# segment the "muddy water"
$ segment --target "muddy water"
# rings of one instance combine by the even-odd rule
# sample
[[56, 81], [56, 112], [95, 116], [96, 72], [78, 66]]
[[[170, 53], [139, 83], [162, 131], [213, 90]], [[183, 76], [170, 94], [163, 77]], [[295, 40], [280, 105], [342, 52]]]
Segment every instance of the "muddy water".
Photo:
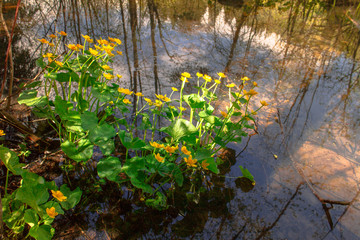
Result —
[[[303, 1], [292, 1], [290, 5], [279, 2], [274, 6], [258, 6], [250, 1], [243, 3], [236, 1], [119, 1], [48, 1], [24, 2], [22, 17], [19, 21], [19, 48], [29, 52], [31, 56], [36, 56], [38, 43], [32, 39], [43, 37], [55, 31], [65, 30], [69, 35], [66, 43], [81, 42], [81, 34], [87, 34], [94, 38], [113, 36], [123, 39], [123, 56], [115, 59], [113, 66], [117, 72], [123, 75], [123, 85], [150, 95], [155, 92], [168, 93], [172, 86], [179, 87], [178, 75], [185, 70], [194, 75], [199, 71], [213, 76], [220, 71], [225, 72], [234, 84], [243, 76], [247, 76], [259, 84], [255, 105], [260, 106], [259, 100], [265, 100], [270, 104], [257, 117], [257, 134], [237, 145], [231, 143], [229, 147], [235, 150], [236, 162], [231, 163], [224, 177], [213, 180], [216, 188], [184, 211], [180, 210], [157, 212], [137, 208], [130, 202], [119, 202], [114, 199], [99, 201], [97, 210], [92, 209], [91, 203], [83, 212], [78, 239], [129, 239], [133, 238], [156, 239], [162, 238], [229, 239], [360, 239], [360, 205], [359, 186], [360, 176], [359, 137], [360, 108], [358, 50], [360, 41], [355, 7], [347, 6], [327, 7], [310, 2], [304, 6]], [[241, 175], [239, 164], [249, 169], [256, 179], [256, 186], [252, 189], [245, 189], [242, 183], [234, 180]]]

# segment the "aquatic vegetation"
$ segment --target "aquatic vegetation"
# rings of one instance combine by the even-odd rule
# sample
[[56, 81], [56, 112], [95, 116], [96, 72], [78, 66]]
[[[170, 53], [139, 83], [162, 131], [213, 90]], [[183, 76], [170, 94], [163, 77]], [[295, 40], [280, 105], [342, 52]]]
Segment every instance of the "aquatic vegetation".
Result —
[[[257, 93], [254, 89], [257, 83], [246, 85], [249, 78], [243, 77], [240, 82], [226, 85], [228, 92], [228, 101], [222, 104], [227, 109], [217, 109], [212, 104], [218, 100], [217, 91], [226, 77], [224, 73], [218, 73], [219, 79], [214, 79], [206, 74], [196, 73], [197, 80], [193, 80], [190, 73], [184, 72], [179, 77], [181, 85], [180, 91], [173, 86], [170, 96], [160, 94], [144, 97], [143, 93], [124, 88], [115, 83], [115, 75], [119, 80], [122, 76], [115, 73], [111, 65], [112, 52], [122, 44], [118, 38], [99, 39], [95, 41], [86, 35], [82, 35], [86, 41], [82, 44], [68, 44], [66, 53], [62, 55], [57, 52], [58, 42], [38, 59], [37, 63], [44, 71], [44, 79], [33, 83], [19, 96], [18, 102], [31, 107], [35, 115], [48, 118], [61, 140], [61, 148], [68, 158], [79, 164], [85, 164], [98, 148], [103, 155], [97, 164], [97, 172], [100, 178], [115, 182], [120, 185], [125, 184], [129, 188], [137, 189], [147, 205], [160, 209], [167, 208], [167, 197], [169, 189], [183, 186], [184, 178], [192, 179], [192, 175], [199, 174], [205, 176], [219, 173], [218, 165], [222, 163], [218, 153], [230, 142], [241, 142], [248, 134], [248, 130], [254, 129], [254, 115], [267, 103], [261, 100], [261, 106], [255, 110], [250, 110], [250, 102]], [[119, 139], [125, 150], [123, 160], [115, 155], [115, 139]], [[184, 86], [191, 81], [196, 82], [195, 93], [184, 95]], [[51, 193], [62, 204], [70, 197], [55, 189]], [[254, 182], [252, 175], [245, 169], [241, 167], [244, 176]], [[45, 90], [45, 96], [39, 96], [37, 91], [40, 87]], [[49, 208], [49, 217], [54, 216], [59, 212]], [[201, 191], [193, 184], [190, 191]], [[133, 102], [125, 97], [135, 94]], [[155, 138], [160, 135], [166, 136], [162, 140]], [[160, 122], [168, 122], [166, 126], [160, 126]], [[146, 101], [141, 105], [141, 97]], [[63, 37], [66, 33], [59, 32]]]
[[[55, 230], [51, 225], [57, 215], [64, 214], [64, 210], [69, 210], [75, 207], [80, 201], [82, 193], [79, 187], [72, 191], [65, 185], [57, 187], [54, 181], [50, 182], [45, 181], [44, 178], [23, 168], [25, 164], [20, 163], [16, 153], [3, 146], [0, 146], [0, 158], [7, 169], [5, 189], [5, 195], [1, 198], [2, 204], [2, 220], [14, 235], [22, 233], [27, 225], [29, 229], [28, 235], [36, 239], [51, 239], [54, 234]], [[8, 191], [8, 179], [10, 174], [21, 177], [21, 185], [9, 195]], [[49, 191], [51, 191], [53, 198], [50, 197]]]

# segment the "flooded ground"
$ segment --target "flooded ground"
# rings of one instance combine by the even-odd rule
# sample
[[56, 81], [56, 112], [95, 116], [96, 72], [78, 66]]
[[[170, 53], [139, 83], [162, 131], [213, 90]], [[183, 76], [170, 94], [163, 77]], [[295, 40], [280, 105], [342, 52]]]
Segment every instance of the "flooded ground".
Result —
[[[32, 60], [38, 55], [39, 45], [36, 39], [64, 29], [69, 35], [64, 44], [82, 41], [81, 34], [87, 34], [94, 38], [113, 36], [123, 40], [123, 56], [117, 57], [112, 65], [116, 72], [123, 74], [123, 85], [150, 95], [156, 92], [169, 93], [172, 86], [179, 87], [178, 77], [183, 70], [191, 73], [202, 72], [213, 76], [221, 70], [234, 82], [239, 83], [241, 77], [248, 76], [259, 84], [256, 105], [264, 98], [270, 105], [257, 116], [257, 134], [239, 144], [231, 144], [236, 160], [231, 162], [223, 172], [224, 176], [213, 179], [214, 189], [203, 196], [198, 203], [161, 212], [137, 207], [127, 199], [131, 193], [118, 193], [109, 186], [108, 192], [112, 192], [112, 200], [99, 196], [96, 203], [90, 201], [74, 219], [61, 219], [58, 223], [56, 238], [81, 239], [171, 239], [183, 238], [200, 239], [360, 239], [360, 198], [359, 194], [360, 172], [359, 142], [360, 138], [360, 95], [358, 49], [360, 45], [359, 24], [355, 6], [340, 6], [330, 7], [315, 1], [280, 1], [259, 5], [251, 1], [168, 1], [164, 0], [132, 1], [24, 1], [21, 7], [18, 23], [15, 57], [19, 57], [18, 72], [30, 76], [31, 69], [20, 59]], [[256, 181], [256, 187], [249, 189], [235, 178], [241, 175], [239, 164], [249, 169]], [[10, 22], [14, 9], [9, 7], [5, 9], [5, 16]], [[219, 103], [218, 112], [224, 107]]]

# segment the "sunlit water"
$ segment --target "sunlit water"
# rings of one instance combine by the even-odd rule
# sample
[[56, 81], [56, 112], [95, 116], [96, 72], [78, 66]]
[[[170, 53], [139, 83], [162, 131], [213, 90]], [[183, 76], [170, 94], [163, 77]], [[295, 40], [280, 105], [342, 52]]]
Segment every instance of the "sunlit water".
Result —
[[[156, 1], [157, 9], [155, 36], [161, 93], [169, 93], [172, 86], [180, 87], [179, 74], [185, 70], [193, 75], [199, 71], [215, 76], [217, 72], [225, 71], [231, 81], [238, 84], [241, 76], [247, 76], [259, 84], [254, 109], [260, 106], [259, 100], [266, 100], [269, 104], [257, 117], [258, 134], [240, 144], [230, 144], [229, 148], [236, 149], [237, 161], [218, 183], [219, 187], [200, 204], [194, 206], [184, 215], [173, 216], [169, 213], [159, 213], [155, 216], [130, 214], [114, 210], [115, 206], [102, 205], [103, 213], [87, 210], [79, 239], [94, 238], [139, 238], [252, 239], [360, 239], [359, 154], [358, 150], [360, 113], [359, 80], [356, 44], [360, 36], [348, 19], [334, 20], [336, 11], [321, 10], [318, 6], [305, 21], [302, 14], [289, 19], [289, 10], [279, 11], [275, 8], [258, 8], [256, 13], [254, 6], [236, 8], [209, 1]], [[79, 32], [95, 37], [115, 36], [124, 39], [123, 25], [119, 3], [96, 1], [84, 6], [75, 0], [76, 5], [65, 2], [66, 23], [63, 16], [64, 6], [56, 2], [48, 4], [41, 0], [36, 2], [27, 1], [22, 8], [35, 11], [18, 23], [22, 33], [22, 40], [18, 46], [27, 49], [35, 57], [38, 53], [36, 38], [41, 38], [56, 31], [65, 30], [69, 33], [68, 43], [79, 41]], [[149, 14], [146, 1], [137, 1], [138, 25], [137, 40], [142, 91], [149, 96], [154, 94], [153, 59]], [[256, 179], [256, 186], [249, 192], [243, 192], [233, 177], [241, 176], [239, 164], [249, 169]], [[122, 74], [124, 87], [130, 87], [128, 67], [125, 56], [116, 58], [113, 65], [115, 72]], [[134, 71], [128, 4], [123, 3], [130, 65]], [[143, 228], [140, 232], [137, 220], [143, 218], [151, 219], [142, 221]], [[340, 25], [341, 20], [348, 24]], [[224, 109], [223, 103], [218, 110]]]

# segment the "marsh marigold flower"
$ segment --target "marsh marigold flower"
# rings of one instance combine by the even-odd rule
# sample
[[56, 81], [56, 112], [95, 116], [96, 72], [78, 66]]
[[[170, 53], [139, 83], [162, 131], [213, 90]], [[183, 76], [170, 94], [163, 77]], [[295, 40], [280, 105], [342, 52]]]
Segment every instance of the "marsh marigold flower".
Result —
[[57, 38], [56, 37], [56, 35], [52, 34], [50, 34], [49, 37], [53, 39]]
[[191, 155], [190, 154], [188, 158], [184, 158], [184, 160], [188, 166], [192, 167], [196, 167], [197, 165], [196, 166], [197, 159], [193, 159]]
[[241, 78], [241, 80], [245, 81], [249, 81], [250, 79], [249, 78], [245, 76], [246, 77]]
[[180, 80], [184, 82], [184, 80], [187, 84], [189, 82], [186, 77], [182, 76], [181, 75]]
[[257, 87], [258, 86], [257, 82], [254, 81], [253, 84], [254, 87]]
[[116, 52], [118, 55], [122, 55], [124, 54], [120, 51], [116, 51]]
[[231, 88], [235, 87], [236, 85], [233, 83], [226, 85], [226, 87]]
[[104, 65], [101, 67], [105, 70], [111, 70], [111, 69], [108, 65]]
[[0, 130], [0, 137], [3, 136], [5, 136], [6, 135], [3, 130]]
[[202, 74], [198, 72], [196, 74], [198, 78], [203, 77], [203, 74]]
[[178, 146], [175, 147], [167, 146], [163, 148], [165, 149], [165, 151], [171, 154], [175, 152], [178, 148]]
[[218, 73], [217, 73], [221, 78], [225, 78], [226, 76], [224, 73], [220, 72]]
[[98, 51], [95, 50], [91, 48], [89, 48], [89, 51], [91, 55], [96, 56], [98, 55]]
[[172, 89], [174, 92], [178, 91], [178, 89], [174, 87], [172, 87]]
[[130, 95], [134, 92], [129, 90], [130, 89], [118, 88], [118, 92], [121, 93], [128, 95]]
[[212, 78], [208, 75], [205, 74], [203, 77], [203, 79], [207, 82], [211, 82]]
[[63, 65], [63, 63], [59, 61], [55, 60], [55, 62], [58, 66], [62, 67]]
[[46, 212], [51, 218], [55, 218], [58, 214], [55, 209], [56, 208], [52, 207], [50, 208], [46, 208]]
[[82, 35], [82, 36], [87, 42], [92, 43], [93, 42], [93, 38], [92, 40], [91, 37], [87, 35]]
[[155, 156], [156, 160], [161, 163], [163, 163], [165, 159], [165, 157], [161, 157], [159, 153], [158, 152]]
[[118, 74], [115, 75], [120, 79], [121, 77], [122, 79], [122, 75]]
[[60, 191], [57, 191], [51, 190], [53, 197], [57, 199], [58, 201], [63, 202], [61, 201], [66, 201], [67, 199], [67, 197], [63, 195], [64, 194]]
[[135, 96], [141, 97], [144, 95], [140, 92], [138, 92], [134, 94], [137, 95]]
[[55, 43], [50, 42], [47, 44], [52, 47], [56, 46], [53, 44]]
[[110, 80], [114, 78], [114, 76], [112, 74], [108, 73], [103, 73], [103, 76], [108, 80]]
[[186, 146], [182, 146], [181, 150], [184, 154], [189, 155], [191, 155], [191, 152], [187, 150]]
[[127, 104], [131, 104], [131, 102], [127, 99], [123, 99], [123, 103]]
[[265, 100], [261, 100], [260, 102], [262, 106], [268, 106], [268, 104]]
[[73, 44], [68, 44], [67, 46], [70, 50], [77, 51], [78, 51], [78, 49], [77, 45]]
[[179, 110], [182, 111], [186, 111], [186, 108], [182, 107], [179, 107]]
[[47, 44], [50, 42], [45, 39], [43, 37], [42, 39], [38, 39], [38, 41], [39, 41], [43, 44]]
[[222, 82], [220, 80], [216, 79], [213, 81], [217, 84], [220, 84]]
[[59, 33], [60, 35], [65, 37], [66, 35], [67, 37], [67, 33], [63, 32], [65, 31], [60, 31]]
[[202, 161], [201, 165], [204, 170], [208, 170], [208, 168], [207, 168], [210, 164], [206, 162], [206, 160]]
[[220, 112], [223, 117], [226, 118], [228, 115], [226, 112], [222, 111]]
[[156, 142], [149, 142], [150, 145], [156, 148], [160, 148], [158, 149], [163, 148], [164, 148], [164, 145], [162, 144], [160, 144]]
[[186, 78], [191, 78], [191, 77], [190, 73], [186, 72], [183, 72], [181, 75]]
[[255, 89], [250, 89], [249, 91], [244, 90], [243, 93], [244, 91], [244, 95], [246, 95], [253, 96], [258, 94], [259, 93], [254, 90]]

